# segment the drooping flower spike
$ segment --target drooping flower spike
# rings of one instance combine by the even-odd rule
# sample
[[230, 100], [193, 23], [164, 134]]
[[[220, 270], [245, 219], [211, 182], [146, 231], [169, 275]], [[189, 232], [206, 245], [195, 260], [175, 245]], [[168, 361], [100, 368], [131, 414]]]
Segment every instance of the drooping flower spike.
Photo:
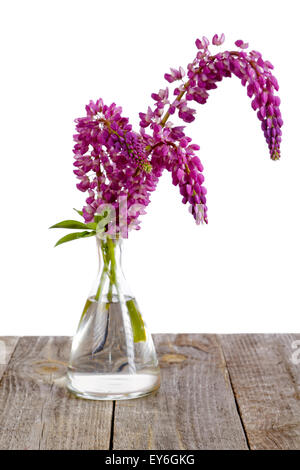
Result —
[[[283, 123], [279, 107], [280, 99], [276, 94], [279, 88], [277, 80], [272, 73], [273, 65], [268, 61], [263, 61], [261, 53], [255, 51], [245, 52], [249, 45], [238, 39], [235, 44], [242, 51], [226, 51], [212, 56], [208, 48], [209, 42], [206, 37], [196, 40], [198, 52], [193, 62], [188, 64], [187, 81], [175, 88], [174, 93], [175, 97], [173, 101], [169, 100], [169, 107], [161, 122], [162, 126], [166, 124], [169, 117], [177, 111], [179, 118], [188, 123], [195, 119], [196, 110], [190, 107], [189, 102], [195, 101], [200, 104], [205, 104], [209, 95], [209, 90], [217, 88], [217, 83], [225, 77], [231, 77], [233, 73], [240, 79], [243, 86], [247, 85], [247, 94], [252, 100], [252, 108], [257, 111], [257, 117], [262, 122], [261, 126], [269, 147], [271, 159], [276, 160], [280, 158], [281, 128]], [[219, 38], [216, 34], [212, 41], [214, 45], [220, 45], [224, 40], [224, 34]], [[180, 79], [179, 73], [172, 69], [172, 82]], [[165, 79], [170, 82], [169, 74], [165, 74]], [[145, 128], [145, 123], [142, 118], [141, 126]], [[154, 109], [153, 118], [158, 114]]]

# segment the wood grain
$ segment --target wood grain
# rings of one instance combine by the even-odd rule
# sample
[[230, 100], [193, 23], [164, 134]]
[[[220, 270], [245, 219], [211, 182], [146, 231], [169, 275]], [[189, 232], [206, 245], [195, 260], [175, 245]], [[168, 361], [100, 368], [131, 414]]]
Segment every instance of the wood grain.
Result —
[[105, 449], [109, 447], [113, 402], [100, 402], [80, 400], [70, 395], [65, 388], [64, 377], [66, 369], [66, 361], [69, 354], [70, 344], [70, 339], [63, 337], [50, 338], [46, 337], [23, 337], [19, 341], [4, 375], [0, 388], [0, 449]]
[[222, 335], [220, 338], [236, 399], [251, 449], [300, 449], [300, 364], [293, 363], [292, 354], [296, 352], [292, 346], [294, 341], [300, 340], [300, 335]]
[[11, 337], [0, 338], [0, 449], [109, 449], [111, 443], [113, 449], [152, 449], [156, 450], [189, 449], [300, 449], [300, 335], [158, 335], [154, 336], [162, 370], [162, 388], [154, 395], [136, 400], [116, 403], [113, 423], [113, 402], [99, 402], [76, 399], [66, 391], [65, 384], [66, 363], [70, 347], [70, 338], [60, 337], [25, 337], [21, 338]]
[[247, 444], [235, 403], [222, 351], [214, 335], [155, 335], [154, 337], [160, 360], [162, 375], [162, 387], [156, 394], [143, 399], [116, 403], [113, 442], [113, 449], [224, 449], [248, 449]]
[[0, 340], [0, 381], [6, 369], [12, 354], [18, 342], [19, 337], [14, 337], [10, 336], [12, 337], [1, 337]]

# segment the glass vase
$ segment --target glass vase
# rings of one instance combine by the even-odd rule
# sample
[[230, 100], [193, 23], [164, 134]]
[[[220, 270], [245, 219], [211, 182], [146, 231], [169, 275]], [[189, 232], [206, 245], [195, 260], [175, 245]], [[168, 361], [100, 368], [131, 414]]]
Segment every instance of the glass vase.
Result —
[[84, 307], [76, 334], [73, 339], [68, 371], [68, 389], [77, 396], [88, 399], [103, 400], [119, 400], [130, 399], [144, 396], [158, 389], [160, 385], [160, 373], [154, 345], [141, 314], [138, 305], [127, 284], [122, 270], [121, 257], [122, 253], [121, 249], [123, 241], [108, 236], [104, 239], [96, 237], [99, 260], [99, 270], [95, 285]]

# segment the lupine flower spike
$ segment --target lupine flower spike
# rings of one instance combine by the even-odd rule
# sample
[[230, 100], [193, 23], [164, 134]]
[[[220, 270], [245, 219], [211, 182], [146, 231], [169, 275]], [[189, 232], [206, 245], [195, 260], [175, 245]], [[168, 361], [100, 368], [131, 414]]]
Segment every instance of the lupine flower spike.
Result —
[[[256, 113], [269, 148], [271, 160], [280, 159], [281, 129], [283, 123], [280, 110], [280, 99], [277, 95], [278, 83], [272, 72], [274, 66], [268, 61], [263, 59], [261, 53], [254, 50], [248, 51], [249, 44], [240, 39], [235, 42], [236, 49], [213, 53], [209, 50], [210, 42], [205, 36], [195, 42], [197, 50], [195, 58], [185, 67], [172, 68], [164, 76], [169, 85], [173, 85], [173, 91], [166, 87], [151, 95], [155, 104], [144, 113], [140, 113], [140, 132], [133, 131], [128, 119], [122, 116], [122, 108], [113, 103], [107, 107], [101, 98], [95, 102], [91, 101], [86, 107], [86, 116], [76, 119], [76, 133], [74, 137], [74, 172], [79, 181], [76, 188], [87, 193], [86, 203], [81, 212], [87, 224], [91, 225], [96, 221], [101, 207], [106, 204], [113, 206], [117, 214], [117, 233], [121, 230], [120, 226], [121, 212], [119, 205], [120, 196], [127, 199], [126, 222], [129, 228], [139, 229], [139, 216], [144, 213], [150, 201], [150, 193], [156, 189], [158, 180], [164, 170], [171, 172], [173, 185], [178, 186], [184, 204], [189, 203], [191, 212], [197, 223], [207, 222], [206, 189], [204, 185], [203, 166], [198, 156], [200, 148], [185, 132], [185, 126], [174, 124], [169, 120], [179, 119], [186, 123], [194, 121], [196, 114], [194, 103], [204, 105], [207, 101], [210, 93], [224, 77], [237, 76], [246, 88], [253, 109]], [[226, 36], [215, 34], [212, 39], [212, 46], [222, 46]]]
[[[183, 203], [189, 202], [191, 206], [191, 212], [199, 222], [199, 202], [202, 209], [202, 221], [207, 222], [206, 190], [203, 186], [203, 167], [199, 159], [195, 154], [199, 149], [184, 133], [184, 127], [180, 126], [174, 127], [169, 118], [176, 115], [186, 123], [192, 122], [195, 118], [196, 111], [190, 103], [206, 104], [210, 90], [217, 88], [217, 84], [225, 77], [235, 75], [240, 79], [243, 86], [247, 86], [247, 94], [252, 100], [252, 108], [256, 111], [269, 148], [271, 160], [276, 160], [280, 159], [281, 128], [283, 123], [279, 107], [280, 99], [276, 94], [279, 88], [277, 81], [272, 73], [273, 65], [268, 61], [263, 60], [261, 53], [255, 51], [245, 52], [249, 45], [240, 39], [235, 42], [238, 50], [220, 52], [212, 55], [208, 47], [210, 43], [207, 37], [195, 41], [198, 51], [195, 58], [187, 67], [187, 80], [183, 82], [184, 72], [181, 66], [178, 70], [172, 68], [170, 73], [165, 73], [165, 78], [168, 83], [181, 82], [173, 91], [174, 99], [169, 98], [170, 92], [167, 88], [151, 95], [155, 102], [154, 108], [148, 108], [147, 114], [140, 113], [140, 119], [141, 132], [152, 147], [152, 163], [153, 167], [165, 168], [172, 172], [173, 184], [178, 185], [182, 196]], [[212, 39], [212, 44], [217, 47], [224, 43], [225, 36], [215, 34]], [[151, 128], [151, 134], [146, 136], [144, 128]]]

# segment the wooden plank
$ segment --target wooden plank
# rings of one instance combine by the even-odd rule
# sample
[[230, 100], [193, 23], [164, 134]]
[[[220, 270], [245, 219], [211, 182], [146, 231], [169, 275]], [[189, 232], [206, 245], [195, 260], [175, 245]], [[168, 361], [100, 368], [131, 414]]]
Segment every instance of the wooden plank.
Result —
[[162, 387], [155, 395], [151, 395], [142, 399], [116, 403], [113, 440], [113, 449], [154, 449], [158, 450], [187, 449], [248, 449], [245, 437], [237, 410], [221, 348], [214, 335], [182, 335], [155, 335], [155, 341], [160, 360], [162, 376]]
[[23, 337], [19, 341], [2, 381], [0, 388], [0, 449], [105, 449], [109, 448], [112, 413], [112, 402], [101, 402], [81, 400], [75, 398], [65, 389], [64, 378], [70, 346], [70, 338], [61, 337], [52, 338], [45, 337]]
[[8, 336], [6, 337], [0, 337], [0, 381], [6, 369], [12, 354], [17, 344], [19, 337]]
[[[298, 351], [300, 347], [300, 335], [222, 335], [220, 338], [235, 395], [251, 449], [300, 449], [300, 362], [294, 361], [300, 358], [300, 353], [296, 358], [296, 350], [292, 347], [294, 341], [298, 340]], [[293, 352], [295, 357], [293, 364], [292, 357]], [[297, 347], [296, 342], [293, 347]]]

